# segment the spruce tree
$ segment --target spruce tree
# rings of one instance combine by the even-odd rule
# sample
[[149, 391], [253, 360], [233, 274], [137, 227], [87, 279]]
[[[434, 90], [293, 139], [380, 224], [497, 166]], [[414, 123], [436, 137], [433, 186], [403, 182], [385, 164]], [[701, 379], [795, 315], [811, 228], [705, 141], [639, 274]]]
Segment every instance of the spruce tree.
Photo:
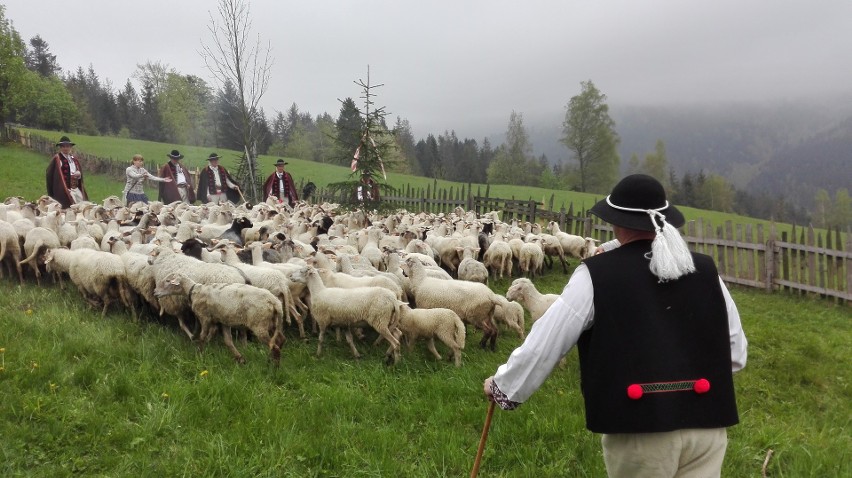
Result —
[[[387, 115], [384, 107], [375, 107], [375, 89], [384, 85], [371, 85], [368, 66], [366, 82], [360, 79], [354, 83], [362, 88], [363, 108], [354, 107], [361, 121], [353, 122], [361, 126], [357, 131], [346, 130], [343, 122], [338, 121], [338, 145], [347, 154], [351, 171], [346, 180], [328, 185], [329, 189], [342, 203], [374, 209], [379, 207], [381, 193], [392, 192], [393, 188], [386, 184], [386, 171], [392, 164], [392, 153], [396, 147], [395, 138], [387, 126], [385, 119]], [[343, 104], [350, 109], [354, 103], [350, 98]], [[352, 121], [344, 123], [351, 126]]]

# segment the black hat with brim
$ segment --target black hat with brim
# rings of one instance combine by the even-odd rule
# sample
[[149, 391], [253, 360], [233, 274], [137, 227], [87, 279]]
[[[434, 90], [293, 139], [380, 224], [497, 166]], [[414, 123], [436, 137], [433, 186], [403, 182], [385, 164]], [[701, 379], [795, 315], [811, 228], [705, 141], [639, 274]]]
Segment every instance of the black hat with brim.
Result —
[[68, 136], [62, 136], [59, 141], [56, 145], [57, 147], [61, 146], [66, 145], [74, 146], [76, 144], [72, 142]]
[[172, 159], [180, 159], [184, 158], [184, 154], [183, 156], [178, 150], [172, 150], [167, 156]]
[[217, 160], [221, 158], [217, 153], [211, 153], [208, 157], [207, 159], [208, 161]]
[[646, 231], [654, 231], [656, 219], [652, 223], [652, 217], [648, 211], [655, 211], [663, 215], [668, 223], [677, 228], [683, 226], [685, 222], [683, 214], [674, 206], [667, 202], [665, 191], [661, 183], [651, 176], [640, 174], [635, 174], [623, 178], [613, 189], [608, 197], [596, 203], [589, 212], [611, 224], [630, 229]]
[[288, 162], [284, 161], [284, 160], [279, 158], [276, 162], [275, 165], [278, 166], [280, 165], [281, 166], [289, 164]]

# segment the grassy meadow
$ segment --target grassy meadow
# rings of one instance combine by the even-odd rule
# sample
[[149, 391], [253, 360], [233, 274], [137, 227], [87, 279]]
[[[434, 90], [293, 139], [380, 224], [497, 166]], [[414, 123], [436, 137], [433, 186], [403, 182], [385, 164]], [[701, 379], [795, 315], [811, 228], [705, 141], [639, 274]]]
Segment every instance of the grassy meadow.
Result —
[[[279, 368], [269, 365], [265, 349], [256, 342], [238, 346], [248, 362], [237, 366], [218, 337], [200, 354], [170, 319], [146, 316], [136, 323], [125, 310], [111, 310], [104, 319], [87, 305], [73, 287], [63, 290], [49, 282], [38, 288], [30, 273], [23, 287], [6, 275], [0, 284], [0, 476], [55, 477], [72, 476], [445, 477], [469, 476], [487, 410], [480, 386], [521, 342], [510, 333], [501, 333], [496, 353], [476, 348], [480, 333], [470, 330], [461, 369], [433, 358], [420, 343], [393, 368], [382, 364], [384, 347], [372, 347], [370, 339], [357, 344], [364, 358], [353, 360], [345, 342], [328, 339], [321, 358], [315, 356], [316, 338], [301, 342], [290, 328]], [[723, 477], [759, 477], [770, 450], [765, 477], [852, 477], [852, 372], [852, 309], [825, 300], [733, 287], [750, 345], [748, 366], [735, 376], [741, 423], [730, 430]], [[495, 413], [480, 472], [483, 477], [605, 477], [599, 437], [585, 430], [575, 350], [564, 367], [556, 370], [537, 393], [517, 411]], [[32, 200], [44, 193], [44, 171], [48, 158], [16, 146], [0, 146], [0, 197], [19, 195]], [[72, 135], [77, 147], [89, 153], [126, 159], [140, 151], [149, 166], [175, 147], [185, 153], [189, 166], [202, 165], [210, 150], [129, 140]], [[345, 167], [288, 159], [293, 177], [321, 185], [343, 179], [348, 171]], [[591, 206], [593, 195], [496, 185], [491, 194], [500, 197], [550, 197]], [[97, 175], [86, 175], [87, 188], [93, 201], [119, 193], [123, 184]], [[542, 293], [559, 293], [569, 277], [557, 267], [535, 282]], [[390, 174], [390, 184], [433, 184], [429, 179]], [[490, 284], [497, 293], [505, 294], [509, 279]], [[263, 157], [262, 170], [271, 170], [275, 158]], [[236, 154], [219, 150], [231, 168]], [[688, 217], [707, 216], [707, 212], [686, 210]]]
[[[102, 321], [99, 312], [90, 310], [76, 291], [49, 284], [38, 288], [31, 279], [22, 287], [7, 277], [1, 280], [0, 309], [0, 470], [1, 476], [163, 476], [448, 477], [467, 476], [473, 463], [487, 407], [480, 385], [521, 341], [515, 335], [501, 333], [496, 353], [477, 349], [478, 332], [470, 332], [461, 369], [432, 358], [421, 343], [394, 367], [382, 365], [383, 347], [372, 347], [369, 340], [357, 344], [364, 358], [353, 360], [345, 342], [329, 341], [320, 358], [315, 356], [316, 338], [301, 342], [290, 328], [279, 369], [269, 365], [264, 347], [253, 342], [240, 347], [248, 362], [237, 366], [218, 336], [202, 354], [168, 319], [146, 317], [135, 323], [127, 311], [110, 311]], [[723, 477], [759, 477], [768, 451], [772, 450], [766, 477], [850, 477], [850, 426], [852, 333], [849, 308], [825, 301], [733, 288], [750, 344], [748, 366], [735, 376], [741, 423], [729, 430], [729, 444]], [[598, 436], [585, 430], [575, 350], [564, 367], [555, 371], [541, 389], [517, 411], [495, 413], [480, 472], [483, 477], [605, 477]], [[568, 278], [556, 269], [536, 283], [544, 293], [558, 293]], [[497, 292], [505, 293], [509, 280], [491, 284]]]

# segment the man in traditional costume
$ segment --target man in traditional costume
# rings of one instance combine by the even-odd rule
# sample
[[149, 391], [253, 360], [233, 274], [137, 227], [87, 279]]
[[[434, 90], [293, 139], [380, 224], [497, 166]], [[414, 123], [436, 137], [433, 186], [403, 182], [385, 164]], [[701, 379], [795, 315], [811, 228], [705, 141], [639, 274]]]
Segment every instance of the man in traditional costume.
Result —
[[218, 204], [225, 201], [230, 201], [236, 205], [241, 198], [240, 191], [240, 187], [225, 168], [219, 164], [220, 156], [215, 153], [211, 153], [208, 158], [208, 166], [200, 172], [198, 180], [198, 190], [196, 196], [201, 203], [211, 203]]
[[61, 150], [53, 156], [46, 170], [47, 195], [56, 200], [65, 208], [88, 199], [83, 180], [82, 170], [79, 160], [71, 154], [71, 150], [75, 143], [71, 142], [68, 136], [62, 136], [56, 145]]
[[159, 200], [166, 204], [181, 201], [191, 204], [196, 200], [190, 172], [179, 162], [184, 156], [177, 150], [172, 150], [167, 156], [170, 160], [160, 169], [159, 176], [163, 178], [172, 178], [172, 182], [162, 182], [159, 186]]
[[291, 175], [285, 171], [284, 166], [289, 164], [283, 160], [279, 158], [275, 164], [276, 170], [266, 180], [263, 188], [264, 194], [264, 198], [272, 197], [279, 202], [287, 202], [292, 208], [298, 200], [297, 192]]
[[580, 384], [585, 404], [586, 426], [590, 431], [602, 434], [603, 457], [609, 477], [652, 478], [665, 476], [719, 477], [727, 444], [726, 427], [739, 423], [732, 374], [746, 366], [747, 342], [736, 307], [710, 256], [691, 252], [676, 228], [684, 225], [684, 216], [667, 201], [663, 186], [653, 177], [639, 174], [626, 177], [614, 187], [611, 194], [591, 208], [591, 213], [612, 224], [620, 246], [587, 259], [577, 267], [560, 296], [532, 328], [524, 341], [483, 385], [485, 395], [504, 409], [514, 409], [529, 398], [542, 384], [558, 362], [577, 344], [579, 352]]

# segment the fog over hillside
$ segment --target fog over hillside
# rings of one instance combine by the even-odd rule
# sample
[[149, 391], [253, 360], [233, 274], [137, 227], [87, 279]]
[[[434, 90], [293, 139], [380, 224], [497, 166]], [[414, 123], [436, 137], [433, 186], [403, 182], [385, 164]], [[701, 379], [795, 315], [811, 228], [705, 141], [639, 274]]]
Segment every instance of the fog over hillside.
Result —
[[[689, 104], [659, 106], [610, 104], [610, 112], [621, 140], [619, 149], [623, 171], [633, 152], [641, 159], [653, 149], [658, 138], [664, 141], [670, 167], [679, 175], [702, 172], [722, 175], [738, 188], [766, 192], [772, 195], [789, 193], [792, 184], [801, 194], [810, 193], [820, 187], [830, 191], [843, 187], [852, 189], [852, 147], [844, 149], [838, 145], [852, 142], [852, 97], [820, 100], [705, 105]], [[545, 154], [551, 163], [568, 160], [570, 153], [560, 141], [565, 111], [563, 107], [546, 114], [524, 115], [524, 122], [537, 156]], [[504, 143], [508, 114], [505, 123], [495, 126], [500, 131], [488, 136], [493, 145]], [[820, 171], [801, 172], [802, 163]]]

